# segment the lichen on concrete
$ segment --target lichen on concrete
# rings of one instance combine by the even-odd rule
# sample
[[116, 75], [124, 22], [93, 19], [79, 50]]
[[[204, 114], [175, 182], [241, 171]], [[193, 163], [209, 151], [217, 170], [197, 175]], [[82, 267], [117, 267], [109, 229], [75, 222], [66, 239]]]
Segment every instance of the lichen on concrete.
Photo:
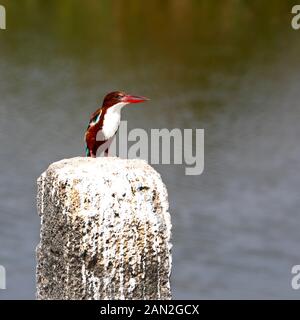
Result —
[[37, 207], [41, 220], [40, 242], [37, 248], [37, 299], [170, 299], [171, 295], [169, 278], [171, 270], [171, 224], [169, 212], [167, 191], [158, 173], [143, 160], [124, 160], [117, 158], [82, 158], [78, 157], [53, 163], [38, 179]]

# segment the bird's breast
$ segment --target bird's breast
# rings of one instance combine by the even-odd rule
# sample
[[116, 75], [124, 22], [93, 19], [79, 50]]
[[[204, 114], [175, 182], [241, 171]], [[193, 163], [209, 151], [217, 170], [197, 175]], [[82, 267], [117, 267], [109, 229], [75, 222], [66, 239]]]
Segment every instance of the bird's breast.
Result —
[[110, 112], [110, 110], [108, 110], [104, 117], [102, 129], [102, 133], [105, 139], [108, 139], [114, 136], [117, 131], [120, 124], [120, 113], [118, 112]]

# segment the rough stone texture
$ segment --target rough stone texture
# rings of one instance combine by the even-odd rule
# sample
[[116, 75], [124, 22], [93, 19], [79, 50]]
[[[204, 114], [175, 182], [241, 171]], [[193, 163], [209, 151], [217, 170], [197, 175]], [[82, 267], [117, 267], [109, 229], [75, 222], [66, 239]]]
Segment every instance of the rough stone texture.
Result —
[[171, 246], [170, 242], [171, 225], [168, 207], [167, 191], [158, 173], [143, 160], [124, 160], [117, 158], [72, 158], [53, 163], [38, 179], [38, 211], [41, 218], [41, 239], [37, 249], [37, 299], [171, 299], [169, 278], [171, 269]]

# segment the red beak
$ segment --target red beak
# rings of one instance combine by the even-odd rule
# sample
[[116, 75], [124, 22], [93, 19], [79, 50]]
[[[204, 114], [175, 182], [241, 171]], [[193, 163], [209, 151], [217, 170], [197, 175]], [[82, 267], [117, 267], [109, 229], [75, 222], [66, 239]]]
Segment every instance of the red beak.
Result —
[[149, 100], [148, 98], [139, 96], [127, 95], [122, 98], [123, 103], [124, 102], [129, 103], [139, 103], [144, 102]]

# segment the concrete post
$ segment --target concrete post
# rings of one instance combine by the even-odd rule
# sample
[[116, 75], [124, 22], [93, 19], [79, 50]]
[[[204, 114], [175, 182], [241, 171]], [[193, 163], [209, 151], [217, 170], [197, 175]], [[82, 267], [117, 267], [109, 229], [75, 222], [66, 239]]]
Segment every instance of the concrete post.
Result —
[[38, 211], [41, 218], [40, 242], [37, 248], [37, 299], [171, 299], [169, 278], [171, 269], [171, 223], [168, 208], [167, 191], [158, 173], [143, 160], [124, 160], [117, 158], [73, 158], [54, 163], [38, 178]]

